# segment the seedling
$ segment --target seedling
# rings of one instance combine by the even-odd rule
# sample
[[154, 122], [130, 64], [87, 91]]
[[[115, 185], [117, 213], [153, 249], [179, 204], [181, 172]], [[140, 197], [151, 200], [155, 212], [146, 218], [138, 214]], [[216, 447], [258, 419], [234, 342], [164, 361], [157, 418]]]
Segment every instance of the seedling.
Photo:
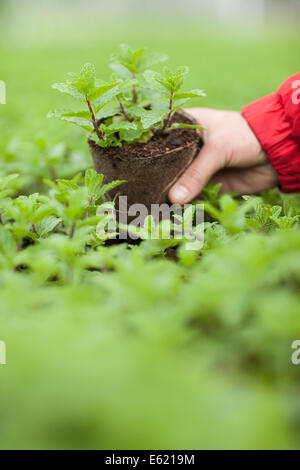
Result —
[[114, 71], [109, 81], [100, 80], [96, 78], [96, 70], [93, 64], [88, 63], [83, 66], [78, 74], [70, 73], [69, 78], [65, 83], [54, 84], [53, 88], [72, 97], [85, 105], [85, 109], [76, 111], [72, 110], [56, 110], [49, 113], [47, 117], [55, 117], [72, 123], [87, 130], [90, 134], [89, 138], [93, 140], [101, 147], [107, 147], [122, 146], [136, 141], [141, 142], [148, 142], [155, 133], [168, 133], [174, 129], [183, 128], [202, 129], [200, 125], [177, 122], [172, 122], [173, 113], [193, 98], [205, 96], [204, 91], [197, 89], [185, 92], [181, 91], [184, 79], [188, 73], [188, 67], [178, 67], [174, 72], [165, 66], [160, 74], [149, 68], [166, 60], [166, 55], [148, 52], [144, 49], [132, 50], [129, 46], [122, 44], [119, 53], [111, 57], [110, 68]]

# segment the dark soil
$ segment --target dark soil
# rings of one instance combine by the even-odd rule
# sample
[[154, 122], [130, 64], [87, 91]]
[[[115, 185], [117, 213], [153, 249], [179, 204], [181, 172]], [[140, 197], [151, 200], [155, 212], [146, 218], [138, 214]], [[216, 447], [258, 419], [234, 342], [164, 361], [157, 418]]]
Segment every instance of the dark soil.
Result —
[[[164, 133], [158, 130], [148, 142], [144, 143], [136, 142], [129, 144], [123, 145], [121, 149], [122, 156], [130, 158], [137, 156], [137, 158], [141, 156], [145, 158], [150, 157], [154, 157], [182, 145], [195, 141], [195, 139], [199, 139], [199, 135], [197, 131], [193, 129], [176, 129]], [[171, 124], [178, 122], [179, 123], [186, 123], [191, 124], [190, 118], [180, 113], [175, 113], [171, 121]], [[115, 156], [119, 149], [115, 147], [102, 148], [103, 153], [109, 156]]]

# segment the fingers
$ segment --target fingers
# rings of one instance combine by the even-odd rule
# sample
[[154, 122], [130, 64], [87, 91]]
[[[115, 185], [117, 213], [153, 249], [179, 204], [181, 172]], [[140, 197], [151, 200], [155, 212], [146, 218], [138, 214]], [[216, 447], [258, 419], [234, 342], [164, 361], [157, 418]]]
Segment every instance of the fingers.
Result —
[[220, 192], [222, 193], [229, 192], [237, 193], [241, 195], [250, 194], [256, 194], [278, 186], [278, 176], [276, 172], [269, 163], [265, 165], [261, 165], [246, 169], [231, 168], [221, 170], [214, 175], [212, 179], [213, 184], [221, 183], [222, 185]]
[[198, 156], [178, 181], [171, 189], [169, 193], [169, 198], [172, 203], [183, 204], [190, 202], [193, 199], [201, 192], [203, 188], [212, 177], [224, 164], [224, 159], [222, 155], [222, 152], [210, 143], [207, 143], [200, 152]]

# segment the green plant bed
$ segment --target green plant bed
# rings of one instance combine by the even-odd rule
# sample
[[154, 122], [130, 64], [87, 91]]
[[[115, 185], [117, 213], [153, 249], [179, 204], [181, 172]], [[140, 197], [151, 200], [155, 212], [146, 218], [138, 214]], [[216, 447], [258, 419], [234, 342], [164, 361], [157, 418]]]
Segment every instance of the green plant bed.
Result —
[[1, 367], [1, 413], [2, 419], [1, 448], [252, 448], [299, 447], [298, 399], [299, 368], [291, 362], [291, 344], [299, 335], [299, 256], [300, 242], [298, 220], [300, 202], [298, 197], [282, 197], [273, 191], [261, 198], [253, 197], [238, 201], [227, 195], [219, 197], [217, 187], [205, 190], [207, 212], [217, 218], [205, 224], [205, 245], [197, 253], [186, 250], [185, 240], [145, 240], [138, 246], [129, 247], [124, 243], [106, 248], [104, 234], [94, 229], [101, 219], [96, 213], [109, 186], [101, 185], [102, 177], [90, 169], [84, 176], [51, 184], [47, 194], [14, 197], [17, 177], [2, 178], [0, 239], [1, 295], [1, 337], [7, 344], [7, 365]]

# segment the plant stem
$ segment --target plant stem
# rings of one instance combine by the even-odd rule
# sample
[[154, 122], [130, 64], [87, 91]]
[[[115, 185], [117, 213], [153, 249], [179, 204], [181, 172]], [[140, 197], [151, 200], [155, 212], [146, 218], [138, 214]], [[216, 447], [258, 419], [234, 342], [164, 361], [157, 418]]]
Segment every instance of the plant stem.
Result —
[[[137, 103], [137, 97], [136, 86], [134, 83], [132, 86], [133, 99], [133, 103]], [[132, 74], [132, 78], [134, 79], [136, 78], [136, 74], [134, 71]]]
[[91, 116], [92, 123], [94, 128], [94, 130], [99, 139], [99, 140], [103, 140], [103, 135], [99, 128], [97, 124], [97, 120], [91, 103], [86, 96], [86, 100]]
[[124, 106], [123, 105], [123, 104], [118, 96], [117, 97], [120, 107], [120, 110], [123, 115], [127, 121], [132, 122], [132, 120], [129, 116], [125, 110]]
[[32, 229], [33, 233], [37, 234], [37, 232], [36, 227], [34, 223], [32, 223]]
[[170, 96], [169, 105], [169, 112], [167, 117], [164, 123], [162, 131], [163, 130], [164, 130], [169, 126], [173, 111], [173, 91]]
[[69, 239], [72, 239], [74, 235], [75, 231], [75, 228], [76, 222], [73, 222], [72, 226], [71, 227], [69, 235]]
[[49, 168], [50, 176], [52, 180], [56, 185], [57, 183], [56, 178], [57, 178], [55, 170], [53, 166], [51, 165], [49, 165]]
[[[93, 196], [90, 196], [89, 199], [88, 206], [92, 206], [94, 202]], [[86, 217], [90, 217], [90, 214], [88, 213], [86, 213]]]

